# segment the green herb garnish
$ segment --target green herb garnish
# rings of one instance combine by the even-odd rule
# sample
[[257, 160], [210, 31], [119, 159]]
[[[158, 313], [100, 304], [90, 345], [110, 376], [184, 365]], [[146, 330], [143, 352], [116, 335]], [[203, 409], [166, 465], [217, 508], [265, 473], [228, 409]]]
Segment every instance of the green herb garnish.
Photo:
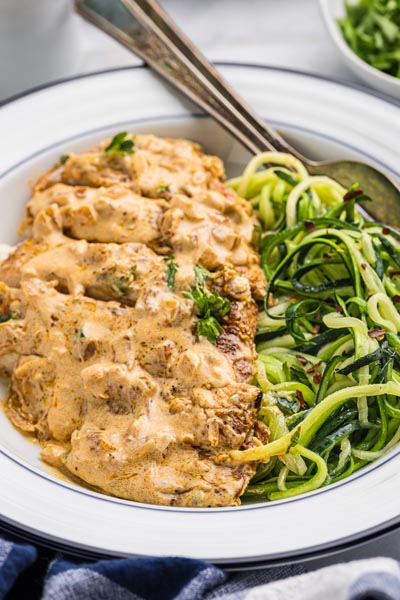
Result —
[[164, 261], [167, 263], [165, 269], [166, 276], [167, 280], [167, 284], [170, 289], [174, 291], [175, 283], [175, 275], [179, 267], [177, 263], [175, 262], [174, 257], [175, 256], [166, 256], [168, 257], [164, 257]]
[[170, 185], [171, 184], [164, 184], [166, 185], [161, 185], [156, 188], [156, 192], [159, 193], [164, 193], [169, 191]]
[[223, 329], [217, 319], [211, 315], [207, 316], [200, 319], [196, 330], [196, 335], [198, 340], [202, 337], [206, 337], [211, 343], [215, 343], [218, 337], [223, 333]]
[[199, 317], [199, 321], [197, 325], [196, 332], [197, 340], [201, 337], [206, 337], [210, 342], [215, 343], [220, 334], [224, 332], [220, 323], [222, 317], [228, 313], [231, 308], [231, 304], [229, 300], [215, 292], [207, 293], [204, 287], [205, 282], [210, 276], [209, 271], [203, 267], [197, 265], [194, 266], [195, 276], [195, 283], [190, 292], [185, 291], [181, 293], [185, 298], [189, 298], [196, 304]]
[[135, 278], [137, 268], [134, 264], [127, 273], [117, 272], [119, 271], [102, 273], [101, 278], [117, 295], [121, 296], [126, 296], [129, 292], [130, 285], [131, 285]]
[[68, 154], [61, 154], [58, 159], [54, 164], [54, 168], [58, 168], [64, 165], [69, 158], [71, 156]]
[[12, 319], [16, 319], [19, 317], [19, 313], [18, 313], [15, 311], [10, 311], [6, 314], [8, 315], [0, 314], [0, 324], [3, 323], [4, 323]]
[[126, 139], [128, 132], [120, 132], [114, 136], [109, 145], [105, 148], [104, 152], [111, 153], [115, 155], [132, 154], [134, 146], [134, 141], [131, 139]]
[[210, 272], [205, 268], [199, 265], [195, 265], [193, 268], [195, 273], [195, 286], [203, 286], [206, 281], [210, 276]]
[[346, 14], [345, 18], [337, 20], [346, 41], [355, 54], [372, 66], [390, 75], [400, 78], [400, 4], [398, 0], [360, 0], [356, 3], [345, 2]]

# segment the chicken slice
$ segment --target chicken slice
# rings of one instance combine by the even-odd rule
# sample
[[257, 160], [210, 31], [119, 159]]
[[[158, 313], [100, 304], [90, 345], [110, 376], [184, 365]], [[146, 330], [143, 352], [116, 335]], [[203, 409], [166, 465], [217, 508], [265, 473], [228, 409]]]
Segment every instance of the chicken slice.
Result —
[[123, 185], [144, 196], [156, 198], [181, 192], [191, 195], [205, 188], [216, 180], [221, 180], [224, 176], [224, 168], [221, 160], [217, 157], [205, 155], [197, 144], [181, 139], [165, 139], [150, 135], [134, 135], [134, 149], [132, 153], [121, 154], [105, 151], [110, 140], [106, 141], [97, 148], [89, 152], [78, 155], [70, 154], [63, 167], [57, 166], [39, 180], [35, 189], [43, 190], [58, 181], [71, 185], [82, 185], [95, 187]]
[[[176, 301], [189, 307], [180, 323], [165, 322], [165, 306], [163, 294], [149, 305], [138, 300], [135, 306], [124, 306], [113, 300], [104, 301], [57, 291], [57, 262], [53, 261], [52, 280], [38, 279], [38, 275], [48, 277], [40, 268], [39, 254], [23, 266], [19, 294], [25, 317], [0, 324], [0, 342], [6, 328], [20, 326], [21, 338], [12, 348], [22, 356], [14, 369], [7, 405], [8, 414], [15, 425], [26, 431], [35, 431], [44, 445], [58, 443], [72, 450], [64, 466], [89, 483], [116, 495], [148, 502], [165, 502], [169, 492], [160, 490], [160, 476], [167, 490], [177, 489], [175, 503], [193, 502], [198, 490], [206, 490], [204, 497], [212, 507], [226, 501], [230, 492], [229, 504], [235, 504], [253, 469], [244, 466], [239, 479], [231, 476], [236, 467], [215, 462], [221, 450], [227, 447], [239, 448], [250, 439], [259, 404], [260, 390], [250, 385], [237, 382], [229, 359], [206, 340], [195, 342], [192, 329], [195, 321], [190, 301], [175, 293]], [[102, 472], [95, 473], [91, 447], [85, 431], [100, 430], [102, 438], [108, 439], [112, 431], [119, 431], [117, 449], [120, 462], [115, 462], [115, 471], [101, 461]], [[71, 252], [71, 247], [82, 245], [78, 241], [49, 251], [67, 254], [67, 270], [79, 271], [88, 255]], [[181, 452], [183, 462], [187, 454], [194, 455], [199, 466], [187, 480], [179, 460]], [[111, 258], [95, 244], [91, 252], [98, 251], [98, 264]], [[163, 274], [158, 284], [160, 292], [170, 294]], [[133, 476], [119, 481], [120, 471], [125, 474], [129, 469]], [[210, 486], [205, 472], [211, 470], [214, 484]], [[105, 460], [100, 451], [94, 462]], [[150, 291], [154, 291], [155, 281], [149, 280]], [[61, 272], [65, 265], [59, 260]], [[79, 453], [75, 448], [79, 439]], [[170, 448], [165, 457], [163, 451]]]
[[91, 484], [113, 495], [142, 502], [174, 506], [199, 507], [214, 507], [238, 504], [241, 496], [254, 470], [248, 465], [240, 465], [235, 468], [228, 465], [217, 465], [207, 454], [188, 445], [176, 446], [168, 436], [157, 435], [141, 444], [133, 441], [128, 445], [121, 436], [120, 430], [106, 432], [97, 429], [87, 428], [73, 434], [71, 442], [71, 450], [66, 461], [67, 468], [77, 476]]
[[[256, 421], [262, 394], [253, 384], [257, 311], [256, 299], [263, 296], [266, 284], [251, 239], [256, 220], [249, 205], [223, 184], [223, 166], [218, 158], [205, 155], [196, 143], [139, 135], [134, 138], [134, 152], [125, 154], [106, 151], [109, 141], [83, 155], [73, 155], [39, 179], [27, 208], [24, 226], [31, 235], [0, 266], [0, 372], [11, 377], [5, 411], [16, 426], [37, 436], [42, 446], [42, 459], [106, 493], [142, 502], [182, 506], [235, 506], [254, 471], [254, 466], [230, 464], [228, 451], [250, 447], [268, 439], [268, 430]], [[194, 289], [196, 264], [210, 269], [202, 285], [203, 294], [217, 294], [229, 300], [229, 312], [219, 318], [223, 331], [214, 344], [197, 331], [202, 309], [187, 293]]]
[[[139, 196], [126, 188], [118, 186], [94, 189], [86, 187], [73, 187], [62, 184], [56, 184], [48, 189], [34, 194], [27, 206], [27, 214], [24, 226], [30, 226], [35, 220], [34, 235], [35, 239], [42, 241], [55, 227], [75, 238], [82, 238], [90, 241], [109, 242], [136, 242], [149, 243], [159, 237], [159, 228], [158, 224], [167, 204], [164, 200], [153, 200]], [[46, 216], [50, 216], [53, 223], [49, 225], [48, 218], [46, 226]]]
[[123, 188], [76, 188], [58, 184], [34, 195], [27, 207], [27, 223], [33, 224], [33, 236], [39, 243], [53, 238], [55, 243], [61, 241], [60, 234], [91, 241], [118, 243], [134, 242], [148, 244], [158, 253], [180, 255], [184, 261], [202, 265], [211, 270], [215, 270], [225, 265], [231, 265], [242, 270], [244, 277], [250, 271], [252, 288], [256, 297], [263, 293], [265, 281], [258, 264], [259, 260], [248, 239], [248, 230], [252, 231], [254, 219], [244, 214], [240, 223], [236, 224], [215, 208], [181, 195], [175, 196], [168, 203], [164, 200], [151, 200], [137, 196]]

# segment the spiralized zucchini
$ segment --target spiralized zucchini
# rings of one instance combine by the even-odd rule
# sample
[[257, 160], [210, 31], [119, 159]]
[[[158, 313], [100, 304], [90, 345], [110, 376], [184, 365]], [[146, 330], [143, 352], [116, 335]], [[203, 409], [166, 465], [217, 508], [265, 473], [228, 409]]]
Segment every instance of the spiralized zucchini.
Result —
[[259, 417], [270, 429], [271, 436], [268, 444], [230, 453], [232, 460], [240, 462], [259, 461], [256, 474], [247, 489], [244, 497], [276, 500], [308, 492], [345, 478], [391, 449], [400, 439], [400, 231], [391, 226], [364, 220], [357, 210], [357, 202], [370, 200], [356, 184], [349, 190], [327, 177], [311, 177], [301, 162], [291, 155], [276, 153], [264, 153], [253, 158], [241, 176], [227, 183], [251, 203], [262, 224], [261, 231], [255, 231], [263, 268], [268, 282], [267, 292], [258, 318], [256, 383], [264, 393]]

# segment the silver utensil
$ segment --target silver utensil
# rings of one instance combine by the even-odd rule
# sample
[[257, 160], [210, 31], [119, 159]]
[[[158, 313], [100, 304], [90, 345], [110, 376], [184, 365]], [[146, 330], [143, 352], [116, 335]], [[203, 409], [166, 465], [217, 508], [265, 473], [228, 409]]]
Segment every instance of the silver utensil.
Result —
[[214, 118], [251, 152], [277, 151], [290, 153], [301, 159], [311, 175], [326, 175], [338, 181], [347, 188], [357, 181], [364, 191], [376, 201], [368, 206], [368, 212], [375, 220], [396, 224], [400, 222], [400, 187], [398, 183], [372, 165], [356, 160], [313, 161], [305, 157], [292, 147], [270, 126], [261, 119], [232, 88], [183, 33], [155, 0], [75, 0], [76, 11], [138, 55], [151, 67]]

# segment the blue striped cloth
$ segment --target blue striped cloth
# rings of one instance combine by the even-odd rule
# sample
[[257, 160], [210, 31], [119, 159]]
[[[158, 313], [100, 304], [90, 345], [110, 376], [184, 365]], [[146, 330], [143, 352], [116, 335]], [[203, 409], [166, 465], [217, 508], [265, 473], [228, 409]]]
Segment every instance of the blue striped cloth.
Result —
[[[317, 571], [306, 572], [304, 565], [297, 565], [228, 574], [217, 567], [202, 561], [183, 558], [137, 558], [104, 560], [96, 562], [74, 562], [59, 556], [50, 563], [43, 585], [42, 600], [290, 600], [400, 600], [400, 565], [390, 558], [377, 558], [340, 564], [324, 568]], [[37, 551], [33, 546], [0, 538], [0, 600], [11, 594], [16, 581], [37, 558]]]

